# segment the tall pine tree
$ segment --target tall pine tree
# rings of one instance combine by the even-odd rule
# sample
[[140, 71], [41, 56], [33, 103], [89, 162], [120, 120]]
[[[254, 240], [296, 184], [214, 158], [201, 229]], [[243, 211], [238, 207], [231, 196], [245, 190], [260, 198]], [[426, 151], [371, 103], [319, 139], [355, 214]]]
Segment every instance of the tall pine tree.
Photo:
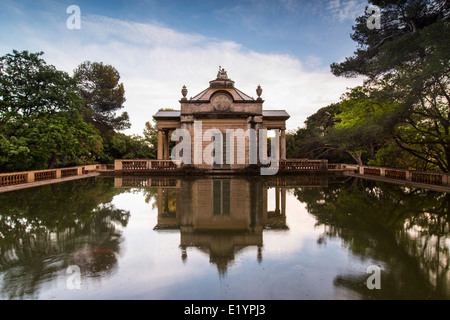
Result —
[[367, 24], [370, 14], [357, 18], [351, 38], [359, 44], [353, 56], [346, 58], [344, 62], [331, 64], [331, 69], [334, 75], [350, 77], [358, 75], [368, 76], [367, 85], [382, 87], [384, 95], [399, 106], [397, 129], [394, 134], [394, 140], [399, 147], [444, 172], [450, 172], [450, 41], [450, 2], [442, 0], [373, 0], [369, 2], [381, 9], [380, 29], [369, 28]]

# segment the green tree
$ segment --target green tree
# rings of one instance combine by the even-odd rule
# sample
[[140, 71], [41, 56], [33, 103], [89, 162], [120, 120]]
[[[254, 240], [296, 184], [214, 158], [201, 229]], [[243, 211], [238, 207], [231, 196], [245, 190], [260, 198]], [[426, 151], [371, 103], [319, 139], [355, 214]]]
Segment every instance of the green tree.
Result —
[[404, 150], [395, 142], [393, 137], [388, 138], [380, 149], [376, 151], [375, 156], [367, 161], [367, 165], [374, 166], [396, 168], [409, 170], [430, 171], [435, 171], [438, 169], [436, 167]]
[[152, 145], [148, 142], [146, 138], [139, 135], [128, 135], [118, 132], [113, 133], [115, 134], [111, 134], [106, 137], [103, 142], [103, 151], [99, 157], [99, 162], [104, 163], [113, 163], [115, 159], [150, 159], [155, 158], [155, 154]]
[[83, 119], [87, 122], [93, 124], [101, 133], [103, 137], [108, 134], [112, 133], [116, 130], [122, 130], [130, 127], [128, 112], [123, 112], [120, 116], [115, 113], [123, 108], [123, 104], [125, 101], [125, 92], [123, 84], [119, 82], [120, 80], [120, 74], [113, 66], [95, 62], [85, 61], [74, 70], [74, 76], [78, 82], [78, 87], [80, 95], [84, 101], [82, 112]]
[[152, 158], [156, 158], [157, 154], [158, 137], [157, 136], [157, 126], [155, 121], [154, 119], [152, 124], [149, 120], [145, 123], [145, 127], [143, 131], [143, 135], [148, 144], [151, 149], [153, 156]]
[[7, 54], [0, 59], [0, 171], [11, 171], [52, 168], [58, 166], [87, 163], [94, 161], [95, 157], [101, 150], [101, 139], [96, 130], [82, 120], [79, 112], [82, 101], [77, 94], [76, 81], [66, 73], [58, 70], [53, 66], [48, 64], [41, 58], [42, 52], [37, 53], [21, 52], [14, 50], [12, 54]]
[[369, 29], [366, 24], [368, 15], [357, 18], [352, 37], [358, 44], [355, 54], [341, 63], [331, 64], [331, 71], [338, 76], [350, 76], [360, 75], [367, 76], [372, 85], [382, 85], [385, 96], [398, 105], [398, 125], [394, 135], [394, 141], [401, 148], [414, 156], [444, 172], [450, 172], [450, 137], [449, 133], [450, 123], [450, 95], [449, 91], [450, 67], [450, 47], [448, 39], [450, 38], [450, 6], [448, 1], [372, 0], [371, 3], [381, 8], [381, 29]]
[[[370, 3], [381, 9], [380, 29], [371, 29], [366, 25], [371, 12], [357, 18], [356, 23], [353, 27], [354, 33], [350, 36], [358, 45], [353, 57], [347, 57], [344, 62], [331, 64], [331, 71], [338, 76], [349, 76], [364, 75], [373, 79], [397, 72], [399, 68], [415, 66], [421, 69], [425, 65], [432, 63], [436, 56], [441, 54], [448, 55], [448, 20], [450, 16], [450, 6], [448, 1], [436, 0], [369, 0]], [[447, 53], [441, 51], [446, 48]], [[448, 64], [448, 60], [443, 62]], [[420, 81], [425, 79], [416, 79]]]
[[382, 101], [376, 95], [377, 92], [373, 93], [369, 87], [365, 86], [359, 86], [352, 89], [343, 96], [339, 106], [340, 112], [335, 115], [336, 123], [326, 138], [330, 146], [336, 147], [348, 153], [359, 165], [363, 165], [363, 154], [372, 159], [377, 151], [392, 135], [393, 129], [397, 122], [398, 117], [397, 112], [397, 106], [389, 101]]
[[[158, 136], [158, 132], [157, 123], [155, 119], [153, 119], [152, 122], [148, 121], [145, 123], [145, 127], [143, 131], [144, 140], [146, 141], [148, 146], [150, 149], [153, 156], [150, 158], [156, 158], [157, 156]], [[176, 142], [169, 139], [169, 149], [172, 149], [176, 144]], [[166, 108], [168, 107], [164, 108], [160, 108], [159, 111], [172, 111], [175, 109], [171, 108]]]
[[327, 140], [329, 133], [334, 127], [337, 121], [335, 115], [341, 112], [338, 102], [335, 104], [331, 104], [325, 107], [321, 108], [306, 119], [304, 127], [298, 129], [294, 132], [288, 132], [286, 138], [287, 158], [294, 158], [327, 159], [331, 162], [345, 162], [350, 161], [348, 156], [333, 146], [330, 146]]
[[85, 121], [95, 126], [100, 132], [103, 139], [103, 151], [99, 157], [99, 161], [103, 163], [111, 163], [116, 159], [155, 158], [156, 152], [146, 136], [144, 130], [144, 137], [137, 135], [129, 136], [119, 131], [130, 127], [129, 117], [127, 112], [123, 112], [119, 115], [116, 113], [122, 108], [125, 101], [125, 92], [123, 84], [120, 81], [120, 74], [113, 66], [95, 62], [86, 61], [78, 66], [74, 72], [74, 76], [78, 82], [78, 88], [81, 96], [84, 100], [84, 104], [82, 110], [82, 114]]
[[[396, 90], [403, 93], [397, 100], [400, 104], [403, 110], [403, 115], [400, 119], [394, 138], [398, 146], [433, 167], [443, 172], [450, 172], [450, 92], [449, 88], [450, 82], [450, 66], [448, 63], [447, 70], [443, 70], [440, 74], [434, 72], [427, 75], [428, 79], [417, 91], [414, 87], [414, 83], [410, 82], [405, 79], [398, 84], [393, 84], [386, 90]], [[416, 73], [411, 70], [412, 77]]]

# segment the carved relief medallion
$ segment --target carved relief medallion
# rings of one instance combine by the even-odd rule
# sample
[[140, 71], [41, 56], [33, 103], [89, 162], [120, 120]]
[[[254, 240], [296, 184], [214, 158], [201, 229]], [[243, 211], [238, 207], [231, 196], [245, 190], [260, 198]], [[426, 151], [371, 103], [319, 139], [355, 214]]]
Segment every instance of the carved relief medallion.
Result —
[[214, 96], [211, 101], [212, 105], [216, 110], [221, 111], [225, 111], [229, 109], [232, 103], [232, 99], [226, 94], [218, 94]]

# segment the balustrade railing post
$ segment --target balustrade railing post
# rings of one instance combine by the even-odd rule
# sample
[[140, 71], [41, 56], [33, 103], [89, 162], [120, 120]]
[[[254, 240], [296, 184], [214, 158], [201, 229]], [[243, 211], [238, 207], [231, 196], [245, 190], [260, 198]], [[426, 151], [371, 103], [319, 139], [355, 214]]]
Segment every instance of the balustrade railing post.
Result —
[[407, 172], [406, 170], [406, 179], [404, 180], [408, 181], [412, 181], [412, 172], [408, 170]]
[[328, 161], [326, 160], [321, 160], [320, 165], [320, 169], [323, 170], [327, 170], [328, 168]]
[[442, 175], [442, 185], [450, 185], [450, 174], [445, 173], [443, 174]]
[[114, 170], [123, 170], [122, 161], [123, 160], [115, 160], [114, 163]]

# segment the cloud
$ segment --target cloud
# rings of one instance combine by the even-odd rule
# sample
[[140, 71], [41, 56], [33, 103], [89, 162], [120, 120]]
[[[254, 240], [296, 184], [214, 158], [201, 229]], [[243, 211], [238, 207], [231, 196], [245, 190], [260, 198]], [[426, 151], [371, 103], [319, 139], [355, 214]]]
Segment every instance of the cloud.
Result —
[[16, 1], [6, 0], [4, 0], [2, 3], [3, 10], [6, 12], [10, 11], [17, 15], [22, 16], [25, 14], [18, 4], [14, 2]]
[[[360, 79], [335, 78], [328, 68], [318, 69], [320, 60], [312, 55], [307, 61], [301, 61], [292, 55], [282, 54], [268, 54], [249, 50], [244, 45], [231, 41], [225, 41], [197, 34], [183, 33], [157, 23], [139, 23], [95, 15], [82, 15], [81, 30], [67, 30], [64, 19], [58, 28], [34, 30], [27, 29], [28, 35], [27, 39], [18, 39], [22, 47], [37, 48], [45, 52], [44, 59], [49, 63], [71, 74], [76, 67], [85, 60], [96, 61], [112, 65], [119, 71], [126, 93], [125, 111], [129, 113], [132, 126], [126, 133], [133, 134], [142, 134], [145, 122], [152, 120], [152, 116], [160, 107], [170, 107], [178, 110], [182, 86], [186, 85], [188, 89], [188, 97], [195, 95], [207, 87], [217, 73], [218, 66], [224, 67], [239, 89], [251, 96], [256, 96], [255, 90], [259, 84], [263, 87], [264, 109], [285, 109], [291, 116], [287, 123], [288, 129], [294, 129], [302, 126], [307, 117], [318, 109], [338, 100], [347, 87], [352, 87], [361, 83]], [[0, 46], [2, 50], [9, 46], [15, 48], [14, 41], [10, 39]]]
[[354, 20], [359, 16], [363, 15], [365, 11], [366, 3], [359, 0], [332, 0], [328, 3], [328, 7], [327, 9], [330, 13], [333, 18], [337, 19], [341, 22], [345, 20]]
[[197, 34], [183, 34], [175, 31], [162, 25], [158, 25], [157, 23], [149, 24], [125, 21], [97, 15], [90, 15], [83, 18], [83, 28], [87, 29], [89, 33], [93, 36], [101, 37], [106, 35], [110, 38], [113, 37], [117, 37], [123, 41], [140, 46], [149, 46], [182, 47], [188, 45], [192, 45], [204, 42], [206, 39], [205, 37]]

